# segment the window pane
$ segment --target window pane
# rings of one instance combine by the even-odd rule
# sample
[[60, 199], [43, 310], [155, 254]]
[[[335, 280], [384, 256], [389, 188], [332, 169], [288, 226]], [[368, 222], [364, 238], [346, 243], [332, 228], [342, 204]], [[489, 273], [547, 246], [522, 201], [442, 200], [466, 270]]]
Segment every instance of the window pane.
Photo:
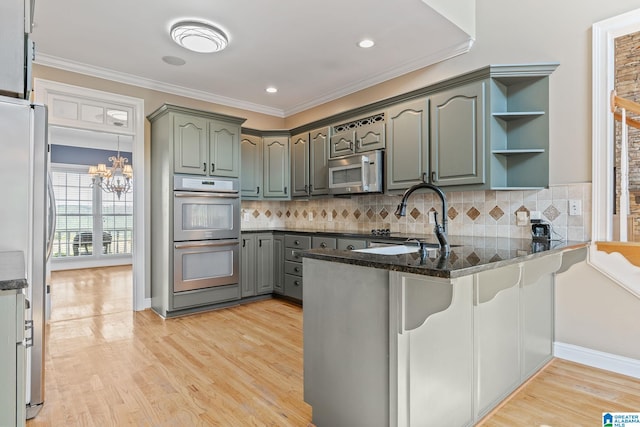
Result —
[[87, 195], [83, 186], [86, 182], [83, 178], [84, 172], [74, 172], [52, 169], [52, 179], [56, 201], [57, 216], [56, 221], [56, 232], [54, 238], [52, 256], [56, 258], [88, 255], [92, 254], [91, 238], [93, 226], [93, 215], [91, 189]]

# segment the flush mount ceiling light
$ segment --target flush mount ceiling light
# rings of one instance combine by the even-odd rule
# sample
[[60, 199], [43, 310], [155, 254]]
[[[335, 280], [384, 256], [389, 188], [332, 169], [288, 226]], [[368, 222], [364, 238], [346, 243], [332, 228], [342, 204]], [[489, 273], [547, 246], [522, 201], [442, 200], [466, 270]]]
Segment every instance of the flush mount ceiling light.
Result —
[[278, 89], [274, 87], [268, 87], [264, 90], [266, 90], [266, 92], [271, 93], [277, 93]]
[[374, 46], [375, 45], [374, 41], [373, 41], [369, 39], [362, 39], [358, 44], [359, 47], [364, 48], [370, 48]]
[[194, 52], [205, 53], [217, 52], [223, 50], [228, 44], [228, 37], [222, 30], [210, 24], [194, 21], [183, 21], [175, 24], [171, 27], [170, 34], [173, 40], [179, 45]]

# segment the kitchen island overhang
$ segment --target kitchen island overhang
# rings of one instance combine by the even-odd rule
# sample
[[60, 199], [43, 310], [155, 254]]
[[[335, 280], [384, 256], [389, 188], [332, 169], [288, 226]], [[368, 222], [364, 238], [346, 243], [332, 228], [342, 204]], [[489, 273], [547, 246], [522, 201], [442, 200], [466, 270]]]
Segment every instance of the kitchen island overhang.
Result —
[[559, 242], [541, 247], [523, 239], [502, 239], [454, 238], [452, 251], [445, 263], [438, 257], [420, 259], [419, 254], [382, 255], [323, 249], [304, 252], [304, 398], [313, 408], [313, 421], [318, 427], [347, 425], [352, 426], [473, 425], [552, 359], [555, 273], [566, 269], [562, 258], [573, 264], [577, 258], [565, 255], [587, 246], [588, 242]]

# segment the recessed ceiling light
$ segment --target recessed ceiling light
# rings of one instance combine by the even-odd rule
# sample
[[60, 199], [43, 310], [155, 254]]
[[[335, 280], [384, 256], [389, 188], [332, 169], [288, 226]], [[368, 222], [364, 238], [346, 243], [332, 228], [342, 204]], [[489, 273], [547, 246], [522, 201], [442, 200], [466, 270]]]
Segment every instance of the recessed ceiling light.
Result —
[[271, 93], [275, 93], [279, 90], [277, 88], [273, 87], [267, 87], [266, 90], [266, 92]]
[[209, 53], [221, 51], [228, 45], [228, 37], [222, 30], [210, 24], [193, 21], [183, 21], [175, 24], [171, 27], [170, 34], [173, 40], [179, 45], [189, 50], [201, 53]]
[[358, 44], [359, 47], [364, 48], [369, 48], [374, 46], [375, 45], [374, 41], [373, 41], [369, 39], [362, 39]]
[[163, 56], [162, 59], [165, 63], [176, 66], [181, 66], [185, 64], [187, 62], [183, 59], [178, 57], [172, 56]]

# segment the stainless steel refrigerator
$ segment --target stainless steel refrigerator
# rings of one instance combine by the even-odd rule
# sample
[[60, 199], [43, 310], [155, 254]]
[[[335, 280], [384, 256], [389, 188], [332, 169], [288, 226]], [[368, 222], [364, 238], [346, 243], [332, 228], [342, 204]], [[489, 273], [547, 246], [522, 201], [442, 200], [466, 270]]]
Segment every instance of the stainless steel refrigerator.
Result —
[[0, 151], [2, 158], [0, 169], [0, 251], [22, 251], [25, 255], [26, 278], [28, 282], [27, 295], [29, 306], [25, 314], [26, 318], [32, 321], [32, 328], [26, 331], [27, 343], [27, 382], [26, 386], [27, 418], [34, 418], [44, 403], [45, 302], [47, 286], [46, 281], [46, 268], [48, 243], [53, 232], [55, 215], [52, 210], [56, 203], [52, 202], [48, 175], [47, 111], [45, 106], [32, 104], [28, 101], [15, 98], [0, 97]]

